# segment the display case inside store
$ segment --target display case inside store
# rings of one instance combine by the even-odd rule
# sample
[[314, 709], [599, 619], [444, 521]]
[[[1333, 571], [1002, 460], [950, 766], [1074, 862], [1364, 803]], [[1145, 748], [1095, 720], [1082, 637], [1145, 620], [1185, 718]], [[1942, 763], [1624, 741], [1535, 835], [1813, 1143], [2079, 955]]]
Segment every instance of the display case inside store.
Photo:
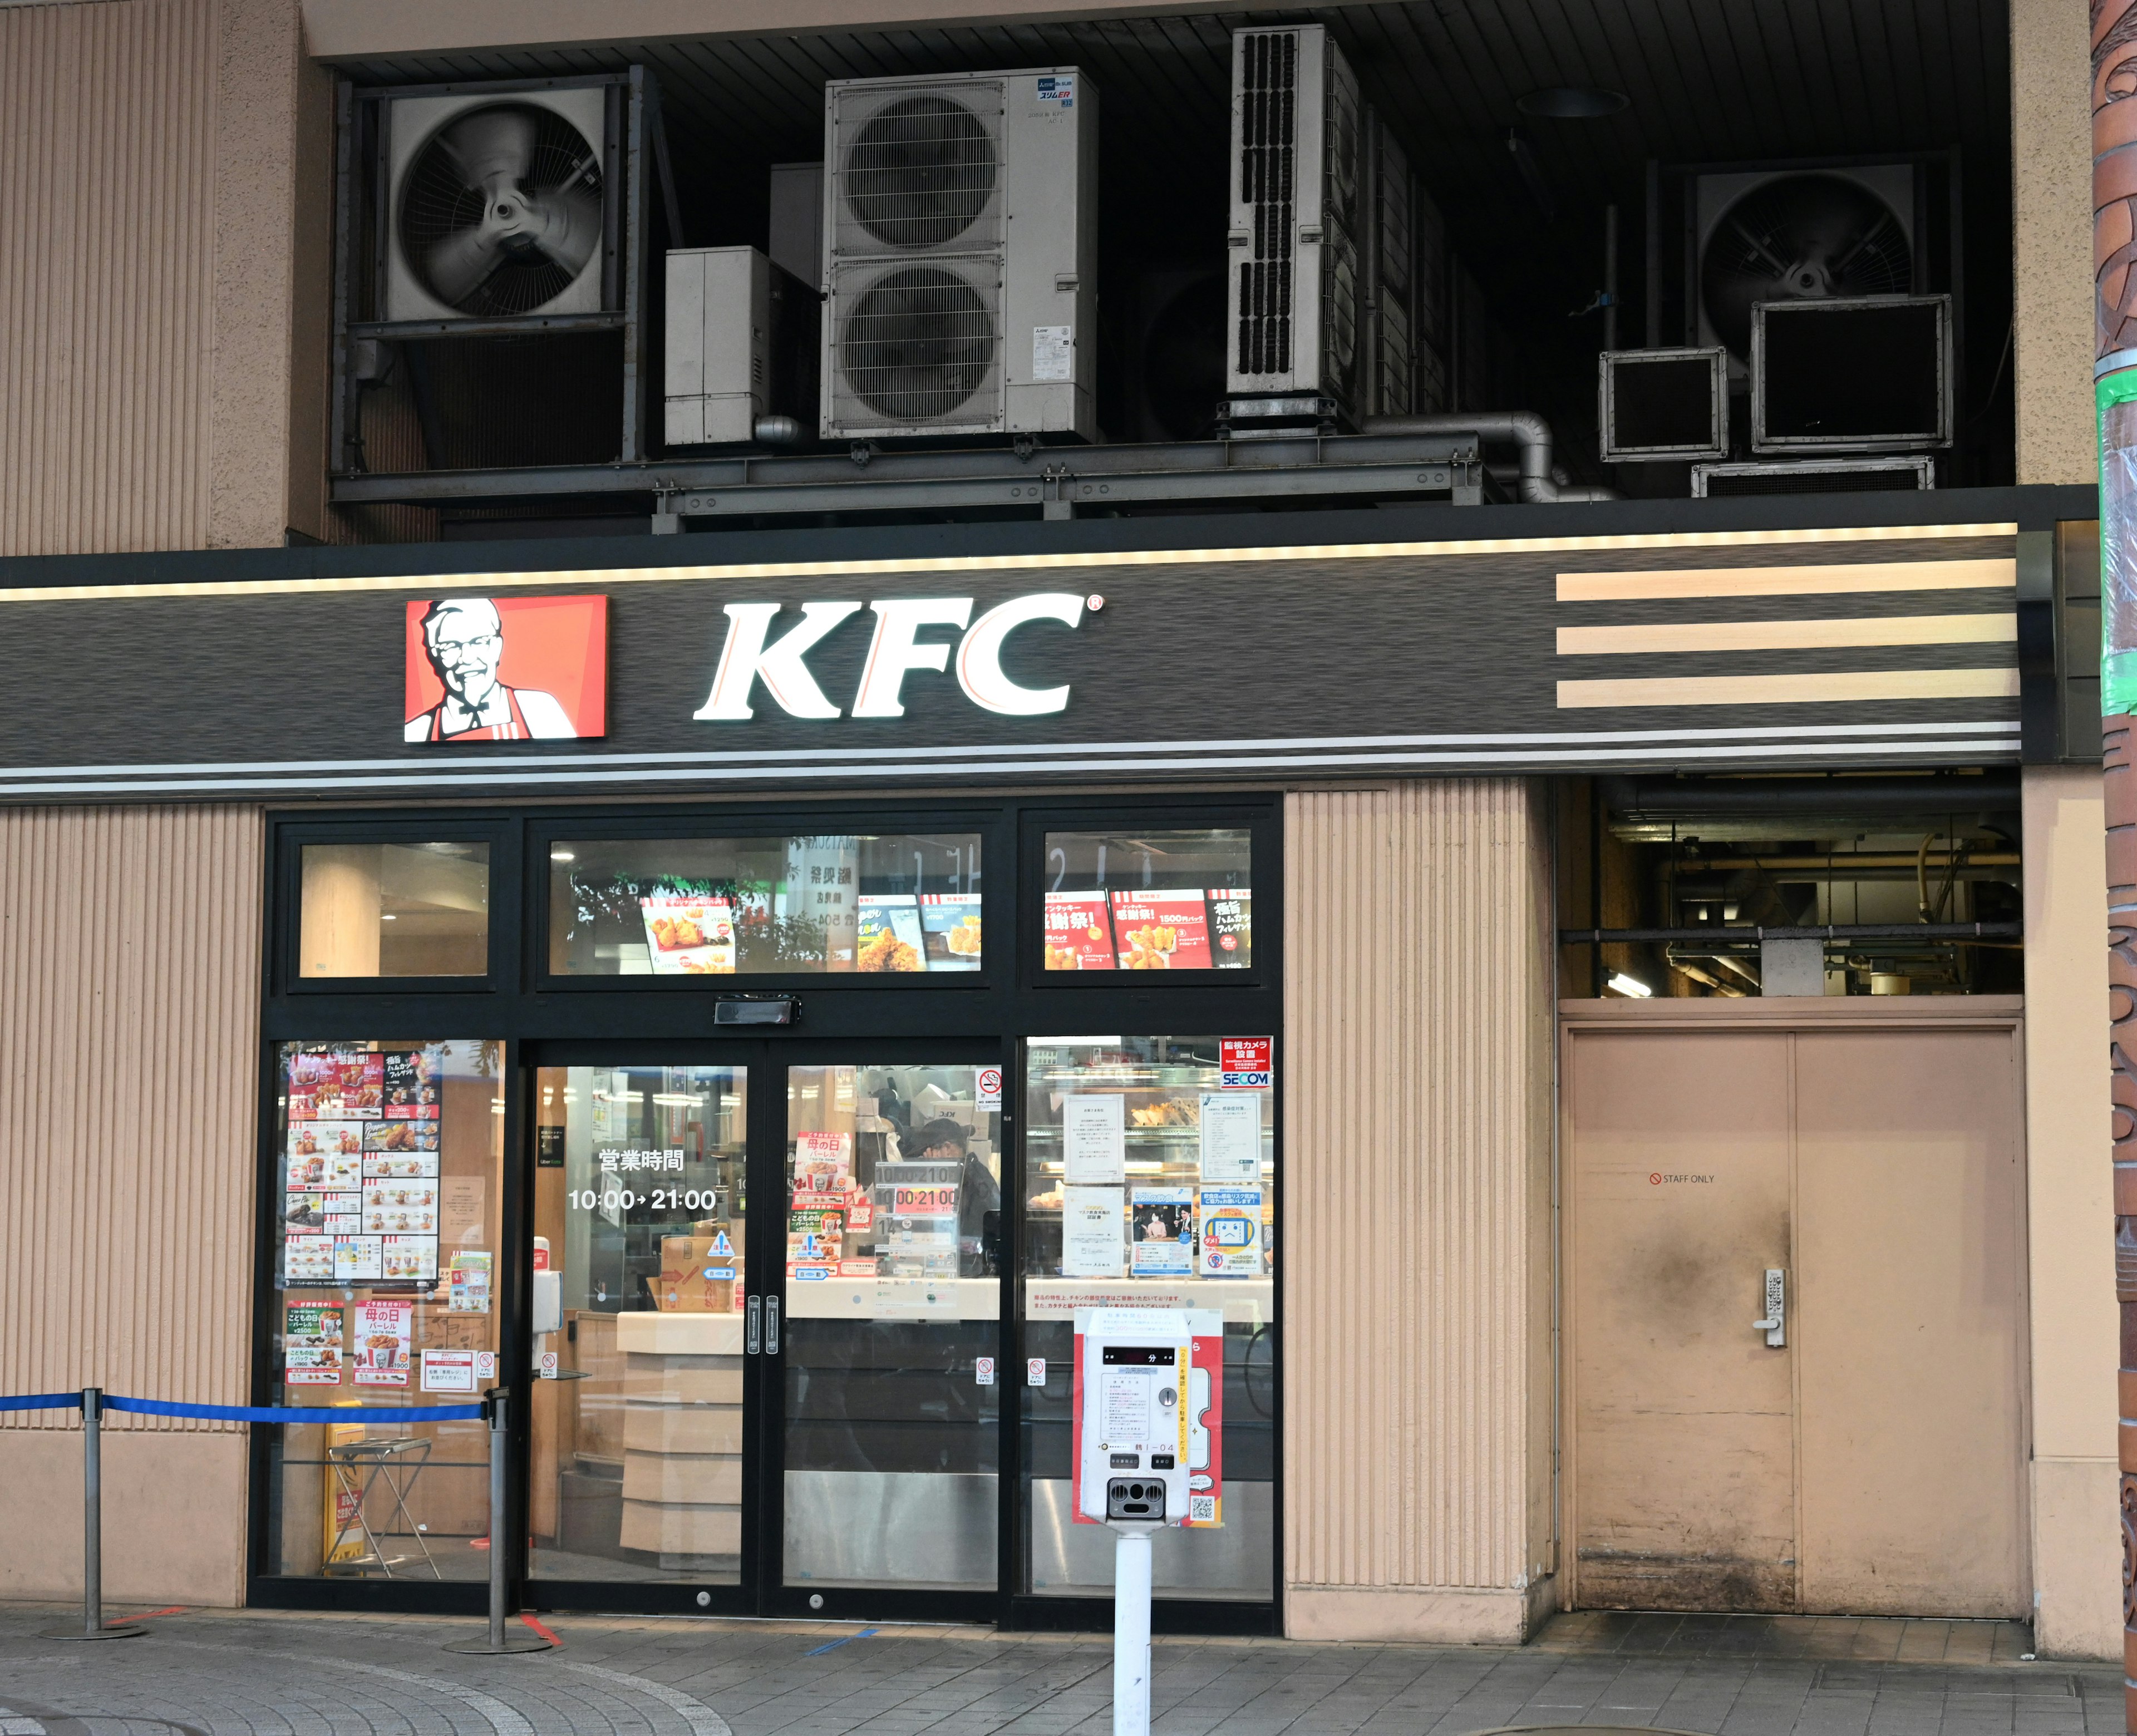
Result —
[[549, 972], [559, 977], [853, 973], [973, 974], [982, 965], [981, 837], [975, 834], [557, 840], [549, 846]]
[[1049, 831], [1044, 835], [1043, 970], [1046, 972], [1243, 970], [1252, 967], [1252, 834], [1246, 829], [1109, 832]]
[[1025, 1394], [1025, 1465], [1030, 1520], [1028, 1590], [1040, 1596], [1104, 1595], [1112, 1589], [1112, 1534], [1075, 1520], [1071, 1495], [1073, 1365], [1076, 1311], [1097, 1307], [1209, 1311], [1222, 1318], [1224, 1364], [1221, 1436], [1221, 1529], [1160, 1534], [1154, 1542], [1152, 1574], [1160, 1596], [1260, 1601], [1273, 1596], [1277, 1339], [1275, 1116], [1269, 1038], [1098, 1036], [1030, 1039], [1025, 1076], [1024, 1250], [1020, 1280], [1030, 1390]]
[[489, 1515], [485, 1426], [479, 1421], [370, 1422], [366, 1411], [473, 1403], [497, 1380], [504, 1092], [502, 1043], [458, 1040], [284, 1043], [277, 1048], [277, 1181], [273, 1242], [275, 1403], [319, 1410], [319, 1421], [280, 1426], [270, 1445], [269, 1570], [285, 1576], [475, 1580], [485, 1578]]
[[649, 1065], [539, 1068], [536, 1083], [536, 1160], [532, 1261], [534, 1381], [530, 1423], [530, 1575], [546, 1579], [737, 1583], [741, 1571], [743, 1483], [742, 1296], [746, 1294], [747, 1072], [741, 1067]]

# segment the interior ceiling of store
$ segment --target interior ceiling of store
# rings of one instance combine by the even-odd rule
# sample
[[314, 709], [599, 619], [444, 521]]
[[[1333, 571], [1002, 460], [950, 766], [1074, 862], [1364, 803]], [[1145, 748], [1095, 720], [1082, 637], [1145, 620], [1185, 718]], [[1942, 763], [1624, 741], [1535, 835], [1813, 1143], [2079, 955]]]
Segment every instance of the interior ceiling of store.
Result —
[[[1408, 2], [927, 30], [615, 43], [597, 50], [474, 52], [348, 66], [366, 82], [483, 78], [618, 68], [637, 60], [657, 68], [681, 156], [704, 171], [723, 162], [804, 160], [820, 155], [824, 80], [1016, 66], [1077, 64], [1098, 83], [1106, 136], [1153, 167], [1200, 153], [1227, 126], [1229, 31], [1242, 24], [1311, 19], [1329, 23], [1351, 51], [1368, 95], [1398, 121], [1421, 174], [1452, 213], [1530, 208], [1505, 143], [1510, 124], [1524, 127], [1559, 202], [1570, 211], [1636, 197], [1646, 158], [1683, 163], [1886, 152], [1958, 144], [2002, 157], [2008, 131], [2008, 10], [1998, 0], [1648, 0], [1594, 7], [1574, 0], [1411, 0]], [[1607, 119], [1571, 121], [1527, 119], [1515, 106], [1524, 91], [1559, 85], [1622, 91], [1629, 105]]]

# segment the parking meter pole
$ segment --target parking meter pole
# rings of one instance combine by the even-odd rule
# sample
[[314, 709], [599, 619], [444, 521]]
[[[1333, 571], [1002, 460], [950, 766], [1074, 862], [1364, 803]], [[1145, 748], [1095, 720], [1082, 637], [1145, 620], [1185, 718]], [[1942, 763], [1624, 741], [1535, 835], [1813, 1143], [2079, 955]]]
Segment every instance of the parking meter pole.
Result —
[[1113, 1695], [1113, 1736], [1148, 1736], [1150, 1727], [1151, 1670], [1151, 1539], [1149, 1528], [1127, 1529], [1117, 1528], [1115, 1581]]
[[451, 1642], [443, 1649], [454, 1652], [483, 1655], [531, 1652], [550, 1649], [552, 1641], [533, 1632], [506, 1634], [509, 1554], [507, 1392], [500, 1387], [488, 1393], [489, 1494], [489, 1607], [486, 1634], [480, 1639]]
[[102, 1610], [100, 1497], [101, 1494], [100, 1425], [103, 1396], [100, 1388], [82, 1389], [80, 1404], [83, 1423], [84, 1461], [84, 1613], [81, 1628], [47, 1631], [41, 1637], [66, 1641], [93, 1641], [138, 1636], [146, 1631], [139, 1626], [105, 1627]]

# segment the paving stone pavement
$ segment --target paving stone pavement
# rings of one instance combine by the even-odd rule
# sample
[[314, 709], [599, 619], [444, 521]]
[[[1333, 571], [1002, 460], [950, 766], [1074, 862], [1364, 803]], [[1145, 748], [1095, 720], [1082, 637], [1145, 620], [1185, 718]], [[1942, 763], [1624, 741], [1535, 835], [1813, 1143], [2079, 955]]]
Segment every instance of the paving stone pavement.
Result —
[[[1110, 1732], [1110, 1640], [1104, 1635], [999, 1634], [992, 1629], [553, 1617], [558, 1651], [497, 1659], [450, 1654], [441, 1646], [479, 1631], [467, 1620], [246, 1612], [192, 1612], [153, 1619], [144, 1638], [84, 1645], [37, 1638], [73, 1613], [56, 1606], [0, 1605], [0, 1736], [1103, 1736]], [[1435, 1736], [1548, 1726], [1659, 1729], [1735, 1736], [2111, 1736], [2123, 1729], [2120, 1672], [2099, 1665], [2024, 1662], [1981, 1636], [1934, 1641], [1945, 1662], [1898, 1661], [1877, 1622], [1776, 1630], [1775, 1626], [1642, 1617], [1589, 1631], [1575, 1622], [1521, 1650], [1311, 1643], [1268, 1640], [1161, 1639], [1156, 1646], [1152, 1736]], [[1995, 1665], [1950, 1662], [1972, 1654], [2010, 1656]], [[1650, 1650], [1609, 1649], [1644, 1631]]]

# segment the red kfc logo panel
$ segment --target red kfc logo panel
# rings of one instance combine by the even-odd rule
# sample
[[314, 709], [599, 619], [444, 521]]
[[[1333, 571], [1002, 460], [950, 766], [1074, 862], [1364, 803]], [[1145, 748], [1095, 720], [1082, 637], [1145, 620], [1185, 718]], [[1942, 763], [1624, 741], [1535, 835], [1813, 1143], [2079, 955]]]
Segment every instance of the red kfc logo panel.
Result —
[[607, 597], [601, 595], [509, 598], [459, 597], [410, 602], [406, 606], [405, 741], [416, 742], [571, 739], [601, 737], [606, 732]]

